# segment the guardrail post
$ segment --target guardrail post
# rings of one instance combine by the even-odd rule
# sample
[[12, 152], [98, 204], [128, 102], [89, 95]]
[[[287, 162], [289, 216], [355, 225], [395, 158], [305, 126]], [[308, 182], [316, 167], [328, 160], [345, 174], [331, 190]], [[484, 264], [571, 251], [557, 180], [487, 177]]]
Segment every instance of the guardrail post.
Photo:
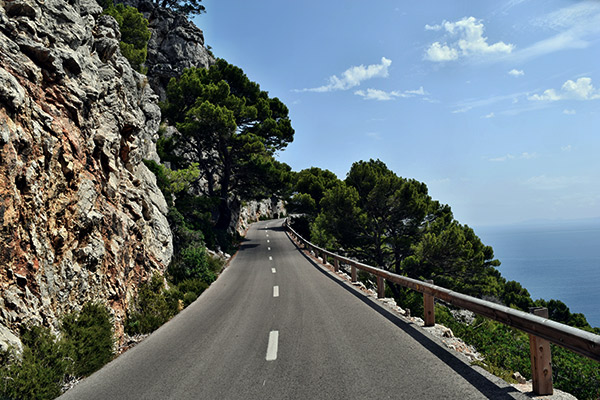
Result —
[[385, 279], [382, 277], [377, 276], [377, 297], [380, 298], [384, 298], [385, 296]]
[[324, 266], [325, 265], [327, 264], [327, 256], [325, 252], [323, 251], [321, 254]]
[[[532, 373], [532, 383], [534, 395], [552, 395], [553, 391], [551, 357], [550, 343], [546, 340], [533, 335], [529, 334], [530, 344], [530, 353]], [[546, 318], [548, 318], [548, 309], [543, 307], [533, 307], [529, 309], [530, 313]]]
[[336, 273], [339, 272], [339, 260], [336, 258], [334, 258], [334, 270]]
[[351, 265], [351, 282], [357, 282], [357, 269], [355, 265]]
[[[423, 293], [424, 307], [424, 326], [430, 327], [435, 325], [435, 315], [434, 300], [434, 296], [430, 295], [426, 293]], [[428, 280], [425, 282], [433, 284], [433, 280]]]

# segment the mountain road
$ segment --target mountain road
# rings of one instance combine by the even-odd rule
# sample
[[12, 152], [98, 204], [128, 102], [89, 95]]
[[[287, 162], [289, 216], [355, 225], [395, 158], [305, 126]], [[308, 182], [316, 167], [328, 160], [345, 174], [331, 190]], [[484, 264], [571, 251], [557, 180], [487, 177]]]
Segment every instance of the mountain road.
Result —
[[520, 393], [502, 381], [474, 368], [442, 346], [432, 336], [396, 315], [375, 299], [366, 295], [301, 252], [283, 230], [282, 220], [256, 222], [250, 228], [236, 256], [217, 280], [196, 301], [138, 345], [117, 358], [64, 394], [61, 399], [365, 399], [505, 399], [520, 398]]

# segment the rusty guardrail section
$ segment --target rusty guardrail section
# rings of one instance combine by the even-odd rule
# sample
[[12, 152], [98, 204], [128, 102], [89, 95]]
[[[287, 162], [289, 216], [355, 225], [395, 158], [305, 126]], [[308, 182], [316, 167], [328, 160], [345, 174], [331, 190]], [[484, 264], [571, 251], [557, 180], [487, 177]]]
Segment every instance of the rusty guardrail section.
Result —
[[325, 265], [328, 258], [333, 259], [335, 272], [339, 272], [339, 265], [347, 265], [351, 267], [351, 279], [353, 283], [357, 281], [356, 269], [363, 270], [377, 277], [378, 297], [384, 297], [385, 281], [396, 283], [424, 294], [424, 318], [425, 326], [431, 326], [435, 325], [434, 297], [457, 307], [465, 309], [523, 331], [530, 335], [530, 353], [532, 368], [533, 392], [539, 395], [547, 395], [553, 392], [552, 386], [551, 359], [549, 341], [596, 361], [600, 361], [600, 336], [583, 330], [572, 327], [547, 319], [547, 309], [532, 309], [532, 314], [466, 295], [433, 284], [432, 281], [426, 282], [399, 275], [344, 257], [321, 248], [311, 243], [295, 232], [287, 223], [287, 218], [283, 225], [292, 236], [306, 248], [313, 251], [317, 257], [321, 257]]

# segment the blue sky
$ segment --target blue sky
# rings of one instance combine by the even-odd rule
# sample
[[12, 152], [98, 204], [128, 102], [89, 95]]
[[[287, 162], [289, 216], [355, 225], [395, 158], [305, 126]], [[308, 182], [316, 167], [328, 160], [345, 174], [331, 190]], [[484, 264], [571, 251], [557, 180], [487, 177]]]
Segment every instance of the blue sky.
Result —
[[341, 0], [295, 2], [268, 0], [203, 0], [208, 12], [195, 19], [216, 55], [240, 67], [273, 96], [279, 97], [287, 106], [296, 132], [294, 142], [278, 156], [295, 170], [316, 166], [331, 170], [343, 179], [354, 161], [379, 158], [400, 176], [425, 181], [433, 198], [451, 206], [458, 221], [473, 226], [505, 224], [538, 219], [575, 219], [600, 217], [600, 1], [449, 1], [415, 2], [392, 0], [361, 1]]

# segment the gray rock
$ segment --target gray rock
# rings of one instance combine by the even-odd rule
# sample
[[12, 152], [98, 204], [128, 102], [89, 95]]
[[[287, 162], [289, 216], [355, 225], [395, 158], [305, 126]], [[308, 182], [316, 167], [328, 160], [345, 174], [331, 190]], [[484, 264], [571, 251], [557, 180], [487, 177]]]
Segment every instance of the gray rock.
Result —
[[513, 373], [512, 378], [516, 380], [519, 384], [525, 384], [527, 381], [518, 371]]
[[10, 351], [8, 350], [13, 349], [17, 354], [21, 354], [23, 349], [22, 343], [17, 336], [10, 331], [7, 327], [0, 323], [0, 351], [3, 352]]
[[118, 335], [122, 334], [124, 315], [141, 282], [155, 273], [163, 273], [172, 258], [172, 236], [166, 217], [168, 208], [154, 177], [143, 163], [143, 159], [158, 160], [155, 143], [161, 118], [158, 100], [146, 77], [133, 70], [120, 52], [118, 26], [113, 18], [101, 14], [102, 10], [94, 0], [16, 0], [0, 1], [0, 161], [0, 200], [0, 246], [7, 251], [0, 252], [0, 264], [12, 274], [0, 277], [0, 326], [14, 333], [19, 325], [25, 323], [43, 324], [56, 331], [63, 314], [79, 308], [87, 301], [92, 300], [111, 305]]
[[157, 8], [153, 3], [147, 0], [125, 0], [125, 4], [138, 8], [149, 21], [149, 27], [152, 32], [151, 38], [148, 44], [148, 55], [146, 63], [150, 84], [162, 102], [166, 99], [166, 88], [170, 79], [179, 76], [185, 68], [195, 67], [200, 68], [207, 68], [215, 62], [215, 58], [204, 46], [204, 37], [203, 32], [182, 14], [161, 8]]
[[20, 112], [25, 102], [25, 91], [13, 75], [9, 74], [4, 68], [0, 68], [0, 103], [3, 103], [15, 112]]

